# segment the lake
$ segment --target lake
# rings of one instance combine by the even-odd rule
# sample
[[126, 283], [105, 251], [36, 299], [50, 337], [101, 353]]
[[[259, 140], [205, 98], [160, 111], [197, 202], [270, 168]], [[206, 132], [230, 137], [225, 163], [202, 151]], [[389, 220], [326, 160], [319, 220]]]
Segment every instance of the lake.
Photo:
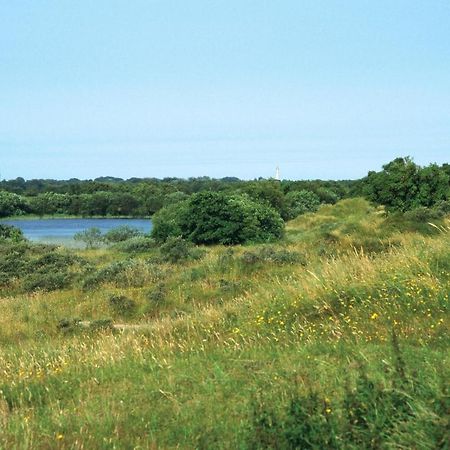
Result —
[[49, 219], [33, 219], [1, 220], [1, 223], [9, 224], [20, 228], [26, 238], [32, 241], [36, 241], [46, 243], [62, 244], [70, 246], [78, 246], [73, 239], [75, 233], [94, 227], [98, 228], [104, 233], [114, 228], [121, 226], [128, 226], [139, 229], [141, 231], [147, 233], [151, 230], [152, 224], [150, 219], [127, 219], [107, 218], [93, 219], [89, 218], [73, 219], [65, 219], [51, 218]]

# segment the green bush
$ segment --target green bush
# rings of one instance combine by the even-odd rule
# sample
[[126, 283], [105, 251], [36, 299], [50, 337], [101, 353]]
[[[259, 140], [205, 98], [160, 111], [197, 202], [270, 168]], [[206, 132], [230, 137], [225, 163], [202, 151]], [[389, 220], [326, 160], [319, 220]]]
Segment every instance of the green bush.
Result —
[[24, 277], [23, 282], [23, 288], [26, 292], [37, 291], [35, 290], [51, 291], [58, 290], [66, 288], [70, 285], [71, 279], [70, 275], [66, 273], [60, 272], [49, 272], [45, 273], [39, 272], [38, 273], [30, 274]]
[[184, 215], [188, 214], [188, 208], [189, 202], [186, 200], [174, 204], [170, 204], [164, 207], [152, 216], [152, 221], [153, 227], [150, 235], [158, 242], [165, 242], [170, 237], [183, 236], [183, 231], [181, 227]]
[[164, 303], [166, 301], [167, 297], [167, 289], [164, 283], [158, 283], [155, 287], [147, 291], [146, 296], [146, 297], [152, 304], [156, 304], [160, 305]]
[[65, 334], [72, 333], [76, 331], [80, 328], [80, 325], [81, 319], [77, 318], [63, 318], [58, 322], [57, 326], [58, 330], [64, 333]]
[[123, 295], [111, 295], [109, 298], [109, 304], [115, 313], [120, 315], [127, 316], [133, 315], [136, 311], [137, 305], [135, 301]]
[[155, 215], [152, 236], [159, 241], [165, 241], [170, 236], [175, 237], [180, 236], [197, 244], [223, 244], [227, 245], [251, 242], [264, 242], [277, 239], [282, 236], [284, 223], [279, 214], [268, 205], [255, 202], [245, 195], [229, 194], [218, 192], [201, 192], [191, 196], [188, 201], [178, 203], [162, 210]]
[[155, 247], [155, 240], [149, 237], [145, 236], [137, 236], [132, 238], [122, 241], [114, 245], [114, 249], [126, 253], [143, 253], [149, 251]]
[[104, 241], [108, 243], [116, 243], [126, 241], [138, 237], [142, 237], [143, 233], [139, 229], [125, 225], [124, 226], [120, 226], [112, 229], [105, 233], [103, 236]]
[[21, 242], [25, 240], [25, 238], [22, 231], [18, 228], [11, 225], [5, 224], [0, 224], [0, 241], [2, 241]]
[[100, 229], [96, 227], [91, 228], [78, 232], [74, 236], [74, 241], [80, 241], [84, 243], [88, 249], [93, 249], [99, 247], [103, 242], [103, 237]]
[[120, 261], [116, 261], [99, 270], [84, 277], [82, 285], [84, 290], [88, 290], [98, 288], [104, 283], [111, 283], [119, 287], [141, 287], [146, 279], [142, 271], [145, 267], [144, 263], [137, 259], [128, 259]]
[[292, 219], [298, 216], [307, 212], [316, 212], [320, 205], [320, 199], [314, 192], [305, 190], [297, 191], [289, 192], [286, 196], [287, 210], [286, 219]]
[[160, 248], [160, 252], [164, 260], [172, 263], [176, 263], [180, 262], [185, 261], [190, 258], [191, 253], [194, 248], [193, 244], [190, 242], [185, 240], [179, 236], [177, 237], [169, 237], [166, 241]]

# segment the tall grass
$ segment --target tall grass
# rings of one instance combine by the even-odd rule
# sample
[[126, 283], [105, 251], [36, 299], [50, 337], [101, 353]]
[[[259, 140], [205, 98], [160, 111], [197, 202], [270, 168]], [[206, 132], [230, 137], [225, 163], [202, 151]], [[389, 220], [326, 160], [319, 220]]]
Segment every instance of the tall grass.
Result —
[[[201, 259], [186, 259], [181, 263], [164, 261], [156, 248], [134, 257], [116, 250], [77, 251], [92, 266], [88, 274], [73, 279], [69, 288], [53, 291], [20, 292], [22, 280], [19, 276], [0, 299], [0, 448], [35, 449], [60, 448], [221, 448], [446, 448], [449, 422], [448, 306], [450, 287], [450, 234], [438, 229], [427, 236], [416, 232], [400, 233], [387, 224], [383, 212], [357, 198], [321, 208], [316, 214], [304, 215], [289, 224], [286, 239], [278, 245], [207, 249]], [[61, 320], [106, 321], [139, 325], [131, 328], [74, 327], [63, 332], [58, 326]], [[133, 301], [132, 311], [121, 309], [120, 297]]]

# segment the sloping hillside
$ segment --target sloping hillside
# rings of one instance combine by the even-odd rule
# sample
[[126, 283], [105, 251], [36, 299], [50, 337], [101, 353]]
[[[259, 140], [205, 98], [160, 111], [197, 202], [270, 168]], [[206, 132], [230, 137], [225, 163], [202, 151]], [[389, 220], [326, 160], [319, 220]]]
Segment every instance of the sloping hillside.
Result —
[[[281, 243], [249, 246], [165, 249], [154, 248], [143, 253], [124, 252], [124, 248], [72, 252], [24, 245], [2, 245], [2, 289], [0, 327], [0, 448], [244, 448], [445, 448], [449, 423], [449, 367], [450, 221], [406, 227], [361, 199], [348, 199], [288, 222], [285, 237]], [[113, 328], [116, 323], [143, 325], [119, 330]], [[33, 274], [41, 273], [41, 285], [33, 284]]]

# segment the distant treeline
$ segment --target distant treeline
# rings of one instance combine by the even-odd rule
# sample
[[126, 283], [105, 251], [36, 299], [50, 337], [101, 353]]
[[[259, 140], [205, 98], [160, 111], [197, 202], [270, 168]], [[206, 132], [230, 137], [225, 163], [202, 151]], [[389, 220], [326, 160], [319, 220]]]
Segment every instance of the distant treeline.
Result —
[[126, 180], [109, 177], [103, 177], [93, 180], [49, 180], [41, 179], [25, 180], [21, 178], [0, 182], [0, 217], [31, 214], [42, 215], [111, 216], [126, 216], [143, 217], [152, 215], [163, 207], [186, 199], [193, 194], [205, 191], [246, 194], [256, 201], [267, 203], [280, 213], [283, 218], [289, 218], [292, 214], [291, 210], [295, 199], [295, 192], [309, 193], [313, 203], [334, 203], [349, 194], [353, 181], [279, 181], [262, 179], [250, 181], [243, 181], [232, 177], [217, 179], [206, 177], [183, 179], [176, 178], [154, 179], [142, 179], [134, 178]]
[[142, 217], [151, 216], [162, 208], [187, 199], [193, 194], [206, 191], [246, 195], [252, 200], [268, 205], [274, 209], [286, 220], [308, 211], [314, 211], [322, 203], [334, 203], [343, 198], [362, 196], [377, 204], [385, 205], [388, 211], [409, 211], [424, 208], [448, 212], [450, 199], [450, 164], [420, 167], [408, 157], [396, 159], [383, 166], [383, 171], [369, 172], [367, 176], [360, 180], [325, 181], [321, 180], [308, 180], [298, 181], [263, 179], [244, 181], [234, 177], [215, 179], [204, 177], [183, 179], [175, 178], [133, 178], [126, 180], [113, 177], [103, 177], [92, 180], [71, 179], [67, 180], [36, 179], [28, 180], [21, 178], [0, 181], [0, 217], [31, 214], [40, 215], [100, 216], [125, 216]]

